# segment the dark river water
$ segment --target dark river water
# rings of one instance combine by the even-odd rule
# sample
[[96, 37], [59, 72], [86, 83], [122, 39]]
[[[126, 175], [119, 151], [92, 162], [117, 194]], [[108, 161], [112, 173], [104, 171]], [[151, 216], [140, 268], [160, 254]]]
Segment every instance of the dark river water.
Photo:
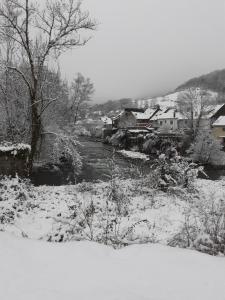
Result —
[[[100, 181], [107, 181], [111, 179], [112, 174], [119, 174], [123, 178], [137, 178], [141, 172], [141, 174], [146, 174], [150, 172], [150, 163], [148, 163], [139, 159], [132, 159], [125, 157], [114, 151], [112, 146], [107, 145], [88, 137], [80, 137], [79, 140], [81, 145], [80, 146], [79, 151], [82, 157], [83, 163], [82, 169], [76, 180], [77, 183], [84, 181], [91, 182]], [[32, 182], [36, 185], [59, 185], [68, 184], [67, 177], [68, 176], [63, 173], [56, 171], [54, 165], [53, 168], [37, 168], [32, 177]], [[219, 179], [223, 176], [225, 176], [225, 170], [220, 170], [210, 167], [205, 170], [210, 179], [215, 180]], [[202, 178], [206, 178], [204, 175]]]
[[135, 160], [127, 158], [113, 151], [113, 147], [102, 143], [102, 142], [91, 139], [92, 138], [81, 137], [80, 140], [81, 145], [80, 150], [81, 155], [83, 159], [83, 167], [81, 173], [78, 178], [78, 182], [83, 180], [87, 181], [108, 180], [111, 176], [112, 172], [120, 172], [125, 178], [132, 177], [139, 171], [143, 172], [146, 171], [147, 166], [140, 160]]
[[[81, 137], [80, 140], [81, 145], [80, 150], [83, 160], [83, 166], [81, 174], [79, 176], [78, 181], [93, 181], [102, 180], [104, 181], [109, 179], [112, 173], [112, 169], [111, 167], [113, 158], [115, 166], [120, 169], [120, 173], [126, 178], [137, 176], [138, 172], [144, 173], [148, 173], [150, 167], [146, 163], [140, 160], [132, 159], [125, 157], [115, 151], [113, 155], [113, 147], [102, 143], [93, 139], [85, 137]], [[217, 180], [225, 176], [225, 169], [221, 169], [215, 168], [209, 166], [205, 168], [205, 172], [210, 180]], [[199, 177], [205, 178], [205, 176], [201, 176]]]

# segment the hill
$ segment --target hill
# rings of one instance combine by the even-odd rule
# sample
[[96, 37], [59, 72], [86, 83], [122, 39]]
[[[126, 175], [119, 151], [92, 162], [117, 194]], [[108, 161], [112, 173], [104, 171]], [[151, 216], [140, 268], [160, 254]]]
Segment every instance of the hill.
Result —
[[202, 76], [193, 78], [189, 80], [183, 84], [179, 86], [176, 90], [177, 91], [183, 90], [187, 88], [194, 87], [199, 87], [206, 90], [210, 90], [216, 92], [220, 94], [223, 93], [225, 93], [225, 69], [221, 70], [218, 70], [214, 71]]
[[156, 97], [151, 97], [143, 99], [137, 99], [133, 100], [129, 98], [122, 99], [118, 100], [110, 100], [106, 102], [101, 104], [97, 104], [93, 105], [89, 113], [92, 117], [98, 117], [104, 115], [112, 116], [115, 115], [122, 110], [127, 107], [135, 107], [142, 108], [156, 105], [160, 105], [162, 107], [168, 107], [176, 105], [177, 99], [180, 92], [185, 90], [189, 88], [200, 88], [207, 91], [216, 102], [221, 103], [225, 103], [225, 69], [221, 70], [217, 70], [201, 76], [193, 78], [184, 83], [176, 88], [173, 92], [163, 95]]

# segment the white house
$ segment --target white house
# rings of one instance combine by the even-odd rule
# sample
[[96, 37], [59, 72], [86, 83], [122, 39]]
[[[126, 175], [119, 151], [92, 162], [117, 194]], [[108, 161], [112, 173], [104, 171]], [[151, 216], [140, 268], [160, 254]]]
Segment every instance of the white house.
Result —
[[176, 131], [180, 129], [183, 129], [188, 127], [188, 119], [179, 112], [177, 110], [175, 107], [171, 107], [173, 108], [168, 108], [155, 114], [151, 119], [152, 127], [156, 127], [159, 131]]

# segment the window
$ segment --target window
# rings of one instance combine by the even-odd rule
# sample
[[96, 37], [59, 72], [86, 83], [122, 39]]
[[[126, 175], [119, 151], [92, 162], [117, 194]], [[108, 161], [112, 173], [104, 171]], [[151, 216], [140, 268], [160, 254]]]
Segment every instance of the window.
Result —
[[225, 128], [223, 126], [222, 130], [225, 131]]
[[173, 120], [172, 121], [171, 119], [170, 124], [173, 125]]
[[161, 120], [160, 122], [159, 122], [161, 126], [163, 123]]

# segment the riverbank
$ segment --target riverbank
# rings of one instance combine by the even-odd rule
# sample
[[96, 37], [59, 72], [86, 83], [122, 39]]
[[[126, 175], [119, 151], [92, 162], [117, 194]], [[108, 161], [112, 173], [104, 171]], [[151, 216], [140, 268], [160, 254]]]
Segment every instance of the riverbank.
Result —
[[[213, 215], [218, 216], [223, 210], [221, 199], [225, 199], [225, 181], [196, 180], [190, 191], [184, 188], [173, 188], [166, 193], [149, 187], [145, 180], [117, 180], [115, 198], [111, 199], [112, 187], [111, 183], [84, 183], [76, 185], [56, 187], [43, 186], [39, 187], [34, 187], [27, 183], [16, 178], [9, 180], [1, 180], [2, 189], [0, 195], [1, 199], [0, 206], [0, 231], [11, 233], [19, 237], [25, 237], [33, 239], [39, 239], [47, 241], [58, 242], [89, 240], [109, 245], [118, 248], [128, 245], [143, 243], [158, 243], [166, 245], [175, 245], [181, 247], [190, 247], [201, 251], [196, 242], [204, 232], [204, 224], [201, 223], [206, 215], [208, 223]], [[186, 242], [187, 237], [183, 229], [190, 225], [193, 241]], [[211, 216], [212, 208], [216, 210]], [[195, 225], [196, 232], [192, 231]], [[216, 219], [211, 221], [216, 223]], [[199, 218], [199, 224], [196, 223]], [[212, 231], [214, 226], [212, 222]]]

